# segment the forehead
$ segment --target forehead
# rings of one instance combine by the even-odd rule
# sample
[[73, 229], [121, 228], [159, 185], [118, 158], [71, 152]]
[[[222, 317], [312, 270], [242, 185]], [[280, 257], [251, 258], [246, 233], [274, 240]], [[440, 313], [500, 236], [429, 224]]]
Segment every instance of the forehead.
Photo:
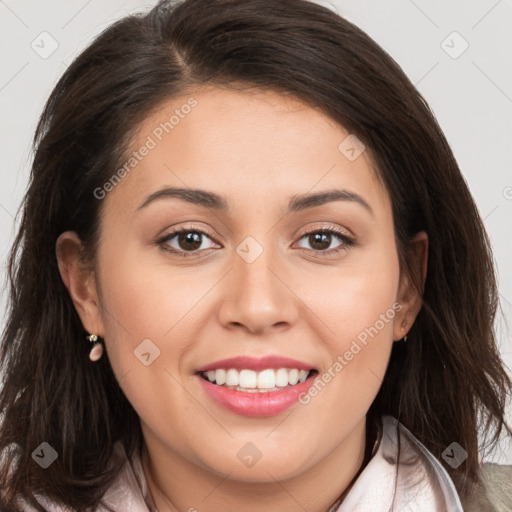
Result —
[[389, 207], [389, 197], [376, 178], [371, 161], [366, 150], [357, 156], [362, 149], [350, 133], [320, 111], [295, 98], [274, 92], [257, 90], [239, 91], [211, 87], [202, 89], [165, 101], [142, 122], [136, 131], [123, 164], [125, 171], [122, 178], [108, 198], [111, 203], [122, 201], [125, 208], [137, 209], [142, 198], [164, 186], [210, 190], [229, 198], [230, 206], [246, 206], [248, 200], [259, 207], [268, 206], [271, 201], [286, 201], [292, 196], [312, 191], [341, 186], [365, 195], [369, 201], [385, 208]]

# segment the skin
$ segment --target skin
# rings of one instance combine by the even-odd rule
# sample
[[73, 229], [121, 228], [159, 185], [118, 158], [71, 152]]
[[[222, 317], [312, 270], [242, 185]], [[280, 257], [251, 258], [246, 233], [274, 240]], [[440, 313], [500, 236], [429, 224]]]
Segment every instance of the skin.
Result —
[[[56, 244], [60, 271], [86, 330], [101, 336], [119, 384], [140, 417], [145, 442], [143, 462], [151, 493], [159, 511], [253, 511], [255, 501], [261, 511], [325, 511], [343, 493], [361, 466], [365, 447], [366, 413], [378, 391], [387, 366], [393, 341], [406, 335], [422, 304], [418, 293], [400, 271], [389, 196], [371, 168], [367, 151], [351, 162], [337, 148], [349, 133], [320, 112], [298, 100], [271, 92], [205, 88], [167, 102], [141, 124], [132, 145], [133, 151], [141, 147], [154, 129], [192, 96], [199, 103], [102, 201], [101, 237], [94, 272], [85, 271], [79, 264], [80, 241], [74, 232], [63, 233]], [[199, 386], [196, 369], [211, 362], [240, 355], [280, 355], [308, 362], [321, 373], [328, 370], [365, 328], [371, 326], [397, 302], [403, 307], [308, 405], [297, 404], [280, 415], [262, 418], [243, 417], [214, 404]], [[148, 195], [166, 186], [201, 189], [224, 195], [230, 208], [225, 213], [174, 198], [161, 199], [137, 211]], [[361, 195], [371, 208], [372, 214], [355, 201], [334, 201], [296, 212], [285, 212], [290, 197], [339, 187]], [[200, 249], [187, 258], [167, 251], [155, 241], [176, 228], [193, 226], [205, 231]], [[334, 235], [321, 247], [303, 233], [335, 227], [357, 241], [334, 255], [333, 251], [343, 243]], [[160, 349], [160, 356], [146, 367], [134, 355], [134, 349], [148, 337]], [[250, 235], [264, 250], [251, 264], [244, 260], [235, 249]], [[256, 446], [263, 456], [253, 467], [245, 467], [236, 454], [248, 441]], [[418, 264], [426, 272], [427, 236], [421, 232], [412, 240]], [[183, 252], [189, 247], [176, 237], [165, 244]]]

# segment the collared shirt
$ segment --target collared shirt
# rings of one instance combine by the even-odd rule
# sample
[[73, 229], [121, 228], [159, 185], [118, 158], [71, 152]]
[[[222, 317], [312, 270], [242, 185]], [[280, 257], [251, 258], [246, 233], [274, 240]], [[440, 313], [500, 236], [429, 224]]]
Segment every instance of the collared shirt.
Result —
[[[440, 463], [414, 435], [394, 418], [386, 415], [382, 417], [382, 427], [373, 453], [367, 465], [360, 474], [343, 500], [330, 508], [329, 512], [464, 512], [455, 487], [447, 472]], [[121, 444], [116, 442], [113, 455], [114, 462], [119, 459], [124, 460], [124, 465], [113, 483], [101, 500], [117, 512], [158, 512], [153, 503], [147, 484], [140, 457], [135, 456], [130, 464]], [[65, 512], [64, 508], [46, 501], [41, 497], [37, 498], [49, 512]], [[99, 506], [96, 512], [104, 512], [106, 508]]]

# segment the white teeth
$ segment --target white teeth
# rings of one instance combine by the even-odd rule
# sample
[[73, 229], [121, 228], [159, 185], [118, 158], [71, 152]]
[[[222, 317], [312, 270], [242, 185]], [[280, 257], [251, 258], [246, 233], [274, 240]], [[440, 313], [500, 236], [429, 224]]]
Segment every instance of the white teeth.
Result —
[[275, 387], [275, 382], [276, 380], [275, 375], [275, 371], [271, 369], [260, 371], [257, 378], [257, 387], [261, 389], [270, 389]]
[[235, 369], [228, 369], [226, 375], [226, 383], [224, 383], [228, 386], [238, 386], [239, 384], [239, 372]]
[[297, 369], [293, 369], [289, 371], [288, 377], [288, 381], [290, 385], [294, 385], [297, 384], [299, 377], [299, 372]]
[[223, 369], [217, 369], [215, 372], [215, 381], [218, 385], [222, 385], [226, 383], [226, 371]]
[[279, 368], [275, 373], [275, 385], [278, 387], [283, 387], [287, 386], [289, 382], [288, 379], [288, 374], [289, 372], [284, 368]]
[[307, 379], [309, 372], [304, 370], [300, 370], [299, 375], [299, 382], [303, 382]]
[[202, 373], [210, 382], [229, 387], [233, 387], [241, 391], [253, 392], [264, 391], [277, 391], [282, 388], [304, 382], [310, 374], [310, 371], [294, 369], [281, 368], [277, 369], [266, 369], [259, 372], [253, 370], [245, 369], [239, 371], [235, 369], [220, 369], [207, 371]]
[[256, 372], [252, 370], [245, 369], [240, 371], [239, 376], [239, 386], [245, 388], [256, 388], [257, 386], [258, 376]]

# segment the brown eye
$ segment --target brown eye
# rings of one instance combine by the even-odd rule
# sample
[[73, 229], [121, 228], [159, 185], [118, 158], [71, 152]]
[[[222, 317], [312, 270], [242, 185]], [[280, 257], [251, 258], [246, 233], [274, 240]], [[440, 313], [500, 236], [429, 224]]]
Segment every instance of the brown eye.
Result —
[[200, 251], [212, 248], [204, 245], [205, 240], [213, 241], [206, 233], [200, 230], [188, 228], [181, 228], [166, 235], [157, 242], [160, 245], [166, 250], [184, 256], [193, 256], [196, 251]]
[[331, 243], [332, 236], [330, 233], [319, 232], [313, 233], [308, 235], [308, 241], [313, 249], [320, 250], [327, 250]]
[[197, 250], [201, 245], [202, 241], [201, 239], [202, 235], [197, 232], [191, 231], [189, 232], [185, 232], [177, 234], [177, 242], [180, 248], [187, 251], [192, 250]]
[[[311, 247], [300, 247], [304, 249], [310, 249], [316, 252], [323, 253], [321, 252], [334, 253], [347, 248], [353, 244], [353, 241], [346, 235], [332, 229], [325, 229], [323, 230], [318, 230], [313, 232], [307, 233], [301, 237], [301, 240], [306, 240]], [[332, 242], [338, 239], [338, 245], [331, 247]]]

